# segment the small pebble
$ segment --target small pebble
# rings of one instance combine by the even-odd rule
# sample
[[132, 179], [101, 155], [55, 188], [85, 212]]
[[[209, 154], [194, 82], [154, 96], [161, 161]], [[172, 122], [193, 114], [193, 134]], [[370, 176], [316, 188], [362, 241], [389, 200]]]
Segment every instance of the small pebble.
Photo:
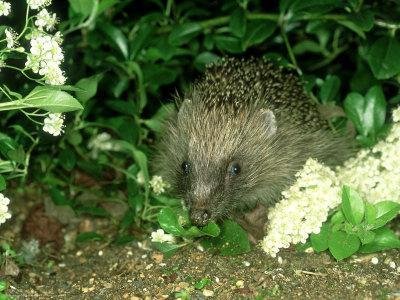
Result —
[[94, 278], [90, 278], [89, 281], [90, 284], [93, 284], [94, 280]]
[[147, 254], [145, 254], [140, 257], [143, 259], [147, 258]]
[[78, 252], [77, 250], [76, 256], [80, 256], [84, 253], [83, 252], [79, 250]]
[[238, 280], [236, 283], [236, 287], [240, 288], [244, 288], [244, 281], [242, 280]]
[[220, 282], [220, 279], [217, 277], [215, 277], [215, 282], [218, 283]]
[[283, 261], [282, 257], [278, 256], [277, 260], [280, 265], [281, 263], [282, 265]]
[[389, 264], [390, 267], [394, 269], [396, 268], [396, 266], [395, 262], [391, 261]]
[[133, 252], [132, 251], [128, 251], [127, 254], [127, 256], [132, 256], [133, 254]]
[[102, 256], [103, 255], [103, 251], [101, 249], [98, 253], [99, 256]]
[[201, 245], [199, 244], [196, 246], [197, 250], [198, 250], [202, 252], [204, 252], [204, 247]]
[[379, 263], [379, 261], [377, 257], [373, 257], [371, 260], [371, 263], [375, 265]]
[[57, 265], [61, 268], [67, 267], [66, 266], [66, 264], [64, 263], [60, 263]]
[[203, 291], [203, 295], [206, 297], [212, 297], [214, 296], [214, 292], [210, 290], [204, 289]]
[[250, 266], [250, 262], [246, 261], [243, 262], [244, 266], [249, 267]]
[[153, 266], [153, 264], [150, 264], [146, 266], [145, 269], [148, 270], [152, 268]]

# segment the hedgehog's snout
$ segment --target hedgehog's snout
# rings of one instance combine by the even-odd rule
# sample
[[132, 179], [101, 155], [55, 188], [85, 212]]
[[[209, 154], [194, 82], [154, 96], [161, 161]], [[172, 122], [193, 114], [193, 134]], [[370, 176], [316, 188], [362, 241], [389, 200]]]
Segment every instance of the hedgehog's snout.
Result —
[[211, 213], [208, 209], [204, 208], [192, 208], [190, 211], [190, 217], [192, 224], [196, 225], [197, 226], [204, 226], [210, 221], [211, 217]]

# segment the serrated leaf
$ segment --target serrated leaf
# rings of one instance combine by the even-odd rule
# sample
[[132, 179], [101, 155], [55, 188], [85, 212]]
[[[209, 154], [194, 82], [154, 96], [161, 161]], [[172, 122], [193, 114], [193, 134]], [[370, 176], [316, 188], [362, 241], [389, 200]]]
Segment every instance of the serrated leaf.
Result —
[[321, 252], [327, 250], [329, 246], [328, 241], [329, 241], [330, 231], [329, 225], [325, 224], [324, 223], [321, 227], [320, 233], [316, 234], [312, 233], [310, 236], [311, 244], [313, 248], [316, 252]]
[[368, 244], [364, 245], [360, 248], [360, 252], [363, 253], [372, 253], [389, 249], [398, 248], [400, 248], [400, 241], [396, 235], [393, 231], [386, 227], [382, 227], [375, 230], [374, 229], [375, 236], [374, 240]]
[[397, 216], [400, 210], [400, 204], [390, 201], [383, 201], [375, 204], [374, 207], [376, 210], [376, 216], [375, 220], [371, 223], [370, 223], [373, 227], [373, 229], [375, 229], [383, 226], [393, 219]]
[[343, 186], [342, 195], [342, 211], [347, 221], [354, 225], [357, 225], [361, 223], [364, 217], [364, 202], [359, 194], [354, 190], [347, 186]]
[[394, 37], [385, 36], [375, 41], [372, 45], [367, 51], [366, 55], [366, 59], [374, 75], [378, 79], [388, 79], [400, 73], [400, 56], [398, 55], [400, 52], [400, 45], [396, 38]]
[[342, 231], [332, 232], [329, 238], [329, 249], [332, 254], [338, 261], [351, 256], [356, 252], [357, 252], [360, 246], [360, 241], [357, 236], [348, 234]]
[[62, 113], [77, 110], [83, 109], [82, 105], [73, 97], [67, 93], [63, 91], [53, 88], [46, 86], [38, 86], [31, 91], [23, 100], [23, 104], [29, 107], [36, 108], [40, 108], [48, 111], [54, 113]]

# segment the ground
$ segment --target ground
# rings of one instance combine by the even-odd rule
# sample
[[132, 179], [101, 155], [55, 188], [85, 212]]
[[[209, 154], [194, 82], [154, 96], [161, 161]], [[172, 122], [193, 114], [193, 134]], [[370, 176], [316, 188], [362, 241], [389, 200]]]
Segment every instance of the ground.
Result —
[[[9, 284], [7, 294], [19, 299], [174, 299], [178, 297], [182, 299], [308, 299], [400, 299], [400, 251], [393, 250], [371, 255], [358, 255], [348, 260], [337, 262], [328, 254], [300, 253], [291, 248], [281, 252], [279, 259], [266, 256], [261, 249], [255, 248], [250, 252], [236, 257], [223, 257], [205, 252], [195, 247], [187, 247], [168, 260], [160, 253], [151, 249], [147, 240], [136, 241], [120, 246], [104, 241], [93, 241], [77, 244], [74, 238], [79, 230], [93, 229], [106, 235], [115, 234], [116, 225], [106, 219], [78, 218], [73, 225], [63, 226], [61, 231], [65, 241], [62, 246], [53, 242], [42, 246], [40, 255], [32, 262], [19, 267], [11, 259], [8, 267], [2, 266], [3, 277]], [[35, 220], [42, 220], [41, 207], [30, 203], [29, 199], [14, 201], [13, 212], [14, 218], [0, 228], [0, 238], [17, 248], [21, 245], [22, 237], [27, 240], [29, 234], [25, 220], [33, 215]], [[197, 285], [203, 279], [208, 279], [209, 284], [203, 287]], [[15, 274], [4, 276], [4, 271]], [[46, 220], [46, 227], [53, 223]]]

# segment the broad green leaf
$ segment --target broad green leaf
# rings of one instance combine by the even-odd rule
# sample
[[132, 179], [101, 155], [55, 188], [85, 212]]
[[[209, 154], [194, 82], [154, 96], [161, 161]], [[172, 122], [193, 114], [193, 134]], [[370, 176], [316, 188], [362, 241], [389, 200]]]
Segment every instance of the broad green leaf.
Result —
[[221, 233], [218, 237], [212, 238], [212, 237], [205, 239], [201, 241], [203, 246], [213, 252], [217, 252], [224, 256], [229, 256], [238, 255], [250, 251], [250, 245], [246, 231], [241, 228], [238, 224], [230, 220], [225, 220], [221, 227]]
[[0, 292], [4, 292], [2, 291], [6, 290], [7, 286], [7, 282], [3, 280], [0, 280]]
[[272, 35], [275, 30], [277, 26], [276, 22], [265, 20], [253, 20], [255, 21], [248, 22], [246, 32], [243, 38], [243, 49], [245, 49], [254, 45], [259, 44], [266, 40], [268, 37]]
[[80, 233], [76, 238], [76, 242], [79, 243], [90, 241], [97, 241], [104, 240], [105, 238], [104, 236], [95, 232], [83, 232], [85, 233]]
[[377, 212], [375, 206], [367, 202], [365, 202], [365, 220], [366, 224], [370, 225], [375, 221]]
[[360, 245], [360, 240], [356, 235], [348, 234], [342, 231], [338, 231], [336, 232], [332, 232], [329, 238], [329, 249], [332, 254], [338, 261], [351, 256], [359, 249]]
[[325, 224], [321, 225], [321, 229], [320, 233], [316, 234], [312, 233], [310, 236], [311, 243], [313, 248], [316, 252], [321, 252], [326, 250], [329, 246], [328, 242], [329, 240], [330, 230], [329, 225]]
[[240, 37], [238, 38], [243, 37], [246, 32], [247, 23], [246, 20], [246, 14], [245, 10], [240, 7], [238, 7], [232, 14], [230, 18], [229, 28], [230, 28], [231, 33], [235, 36]]
[[243, 52], [241, 40], [236, 37], [224, 35], [214, 35], [213, 38], [217, 48], [223, 51], [225, 51], [231, 53], [241, 53]]
[[212, 222], [211, 222], [204, 226], [205, 227], [200, 227], [200, 231], [206, 235], [214, 237], [217, 237], [220, 233], [221, 231], [219, 227], [216, 223]]
[[194, 285], [195, 289], [202, 289], [207, 286], [212, 284], [212, 280], [211, 280], [208, 278], [204, 278], [202, 279]]
[[99, 81], [103, 78], [103, 74], [97, 74], [90, 77], [81, 79], [76, 83], [76, 87], [80, 88], [80, 90], [76, 92], [76, 96], [80, 101], [85, 102], [90, 99], [96, 94]]
[[363, 245], [370, 243], [374, 240], [375, 236], [375, 233], [369, 230], [362, 230], [358, 232], [357, 231], [357, 236], [358, 236], [360, 240]]
[[202, 29], [203, 29], [201, 25], [197, 23], [183, 23], [185, 24], [178, 25], [173, 28], [168, 38], [168, 40], [171, 45], [178, 46], [182, 45], [188, 42], [193, 38], [199, 34], [201, 33]]
[[373, 227], [373, 229], [375, 229], [383, 226], [393, 219], [397, 216], [400, 210], [400, 204], [390, 201], [383, 201], [373, 205], [376, 210], [376, 219], [371, 223], [370, 223]]
[[124, 59], [127, 59], [129, 54], [128, 51], [128, 41], [123, 31], [119, 28], [114, 26], [109, 23], [103, 23], [99, 28], [101, 29], [112, 43], [120, 52], [123, 55]]
[[368, 94], [364, 97], [357, 93], [350, 93], [346, 98], [344, 102], [344, 108], [347, 115], [351, 120], [359, 133], [365, 137], [370, 136], [375, 139], [385, 122], [386, 108], [386, 103], [385, 98], [381, 89], [379, 86], [374, 86], [366, 93]]
[[89, 16], [91, 12], [95, 2], [95, 0], [69, 0], [70, 5], [73, 11], [78, 14], [83, 15], [81, 16], [85, 17]]
[[46, 110], [53, 113], [61, 113], [83, 109], [82, 105], [73, 97], [67, 93], [63, 91], [51, 87], [45, 86], [39, 86], [35, 88], [24, 98], [23, 103], [26, 107], [39, 108]]
[[6, 182], [3, 176], [1, 174], [0, 177], [0, 191], [2, 191], [6, 189]]
[[358, 225], [362, 222], [364, 215], [364, 202], [358, 193], [354, 190], [347, 186], [343, 186], [342, 195], [342, 210], [345, 217], [347, 221], [354, 225]]
[[366, 59], [372, 71], [376, 78], [381, 79], [388, 79], [400, 73], [400, 56], [398, 55], [400, 52], [400, 43], [393, 37], [386, 36], [379, 39], [373, 43], [367, 51], [366, 55]]
[[168, 208], [165, 208], [161, 209], [157, 216], [157, 219], [161, 227], [167, 232], [176, 236], [182, 236], [185, 234], [185, 230], [181, 225], [178, 220], [177, 214], [170, 208], [166, 207]]
[[341, 82], [340, 78], [334, 75], [327, 75], [326, 79], [321, 87], [320, 94], [320, 98], [323, 104], [331, 101], [336, 101], [340, 90]]
[[196, 68], [201, 71], [204, 71], [206, 66], [213, 63], [214, 63], [221, 59], [220, 58], [219, 56], [211, 52], [206, 52], [203, 52], [196, 56], [193, 63]]
[[331, 219], [331, 223], [334, 224], [339, 224], [344, 222], [345, 220], [342, 210], [338, 210], [332, 217]]
[[25, 160], [26, 156], [24, 149], [22, 145], [19, 145], [19, 147], [17, 149], [11, 150], [7, 153], [7, 156], [13, 161], [20, 164], [25, 164]]
[[157, 242], [154, 243], [154, 244], [159, 251], [163, 253], [165, 258], [169, 258], [175, 254], [182, 246], [180, 245], [164, 242], [163, 243]]
[[394, 232], [390, 229], [386, 227], [382, 227], [372, 231], [375, 233], [375, 237], [373, 241], [361, 247], [360, 250], [361, 253], [372, 253], [389, 249], [397, 248], [398, 250], [400, 247], [400, 241]]
[[137, 31], [133, 37], [133, 38], [130, 44], [130, 60], [134, 60], [140, 51], [149, 39], [153, 33], [154, 31], [154, 27], [152, 24], [146, 23], [142, 23]]
[[74, 151], [71, 151], [71, 150], [67, 148], [62, 151], [61, 152], [58, 158], [59, 158], [59, 162], [63, 168], [64, 168], [68, 171], [70, 171], [75, 167], [76, 161], [76, 157]]

